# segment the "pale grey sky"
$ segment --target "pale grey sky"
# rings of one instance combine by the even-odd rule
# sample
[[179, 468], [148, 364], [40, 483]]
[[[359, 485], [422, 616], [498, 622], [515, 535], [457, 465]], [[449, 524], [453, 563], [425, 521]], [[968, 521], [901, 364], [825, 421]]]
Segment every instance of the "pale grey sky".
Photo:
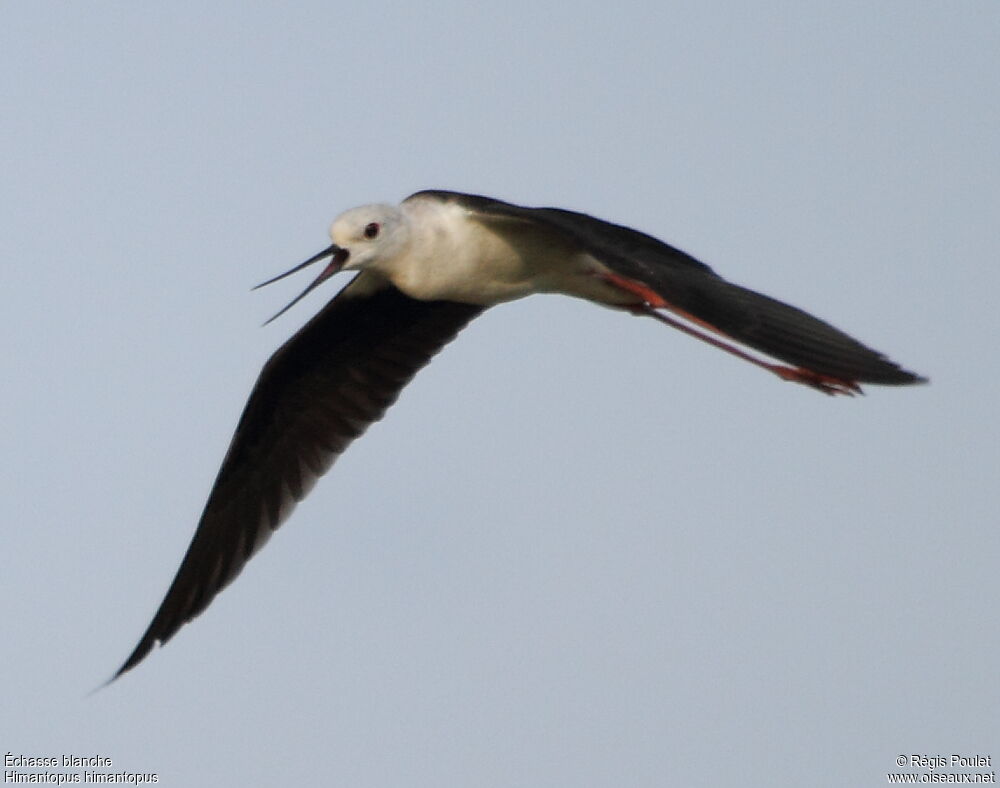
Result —
[[[0, 519], [4, 525], [1, 751], [35, 755], [104, 755], [125, 771], [158, 773], [161, 785], [546, 786], [884, 785], [899, 753], [1000, 755], [998, 462], [1000, 193], [1000, 6], [996, 2], [544, 4], [514, 3], [9, 3], [0, 36], [3, 359]], [[388, 415], [339, 461], [285, 526], [209, 610], [127, 677], [89, 697], [135, 646], [178, 566], [251, 385], [266, 357], [347, 280], [334, 280], [270, 326], [259, 326], [305, 284], [301, 278], [251, 294], [249, 288], [324, 247], [329, 219], [357, 203], [398, 200], [423, 187], [481, 192], [519, 203], [568, 207], [641, 228], [696, 255], [728, 278], [805, 307], [932, 379], [932, 385], [835, 400], [777, 380], [659, 325], [557, 297], [536, 297], [486, 313], [420, 375]]]

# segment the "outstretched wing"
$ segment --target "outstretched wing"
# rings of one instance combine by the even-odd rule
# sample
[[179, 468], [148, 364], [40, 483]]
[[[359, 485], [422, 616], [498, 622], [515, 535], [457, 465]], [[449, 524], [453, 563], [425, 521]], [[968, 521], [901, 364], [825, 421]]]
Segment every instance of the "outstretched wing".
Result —
[[264, 367], [246, 405], [186, 555], [151, 624], [115, 678], [139, 663], [157, 643], [165, 643], [181, 626], [202, 612], [221, 589], [234, 579], [248, 561], [349, 444], [383, 414], [418, 370], [484, 308], [446, 301], [426, 302], [410, 298], [373, 272], [363, 272], [333, 298], [327, 306], [271, 356]]
[[428, 191], [416, 195], [457, 203], [485, 217], [494, 216], [520, 219], [544, 226], [570, 239], [618, 275], [656, 293], [669, 308], [763, 353], [825, 377], [843, 381], [888, 384], [909, 384], [925, 380], [826, 322], [788, 304], [724, 280], [708, 266], [684, 252], [642, 232], [576, 212], [553, 208], [527, 208], [480, 196], [441, 191]]

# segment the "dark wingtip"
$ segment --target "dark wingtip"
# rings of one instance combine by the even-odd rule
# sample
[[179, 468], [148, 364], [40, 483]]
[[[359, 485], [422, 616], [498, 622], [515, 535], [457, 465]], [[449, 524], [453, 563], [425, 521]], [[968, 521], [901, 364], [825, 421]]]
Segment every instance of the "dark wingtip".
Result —
[[136, 666], [145, 659], [152, 650], [155, 643], [148, 643], [144, 637], [136, 647], [119, 669], [99, 688], [109, 685]]

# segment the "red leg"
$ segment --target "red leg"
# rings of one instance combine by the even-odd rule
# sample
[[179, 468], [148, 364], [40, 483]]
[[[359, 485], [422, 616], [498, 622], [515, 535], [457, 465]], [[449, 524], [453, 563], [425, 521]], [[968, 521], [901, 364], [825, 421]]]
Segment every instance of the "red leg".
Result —
[[635, 314], [647, 315], [772, 373], [784, 380], [800, 383], [809, 386], [829, 395], [842, 394], [850, 396], [862, 392], [857, 382], [824, 375], [808, 369], [767, 362], [713, 336], [709, 335], [656, 310], [665, 309], [673, 312], [691, 323], [721, 336], [729, 336], [712, 325], [670, 304], [660, 295], [641, 283], [611, 272], [596, 274], [602, 280], [641, 299], [641, 303], [624, 307]]

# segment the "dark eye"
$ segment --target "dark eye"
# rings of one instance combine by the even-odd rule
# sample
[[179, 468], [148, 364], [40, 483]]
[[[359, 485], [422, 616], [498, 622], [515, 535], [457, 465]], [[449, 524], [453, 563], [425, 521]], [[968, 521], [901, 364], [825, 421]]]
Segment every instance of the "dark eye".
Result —
[[365, 238], [369, 239], [373, 239], [378, 236], [380, 229], [379, 223], [373, 222], [366, 225], [364, 229], [364, 234]]

